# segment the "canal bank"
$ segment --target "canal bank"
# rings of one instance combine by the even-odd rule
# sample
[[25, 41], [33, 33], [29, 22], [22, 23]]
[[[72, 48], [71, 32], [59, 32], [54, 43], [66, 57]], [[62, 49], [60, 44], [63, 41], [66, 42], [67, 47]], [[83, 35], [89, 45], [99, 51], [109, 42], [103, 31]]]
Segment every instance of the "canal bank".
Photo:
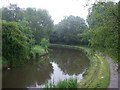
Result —
[[[4, 70], [2, 74], [3, 74], [2, 80], [3, 80], [2, 86], [4, 87], [2, 88], [44, 88], [47, 82], [54, 82], [54, 84], [56, 84], [60, 81], [62, 81], [66, 79], [70, 79], [70, 84], [70, 86], [75, 84], [71, 83], [75, 81], [69, 78], [77, 78], [77, 80], [79, 83], [82, 79], [83, 78], [82, 75], [85, 70], [89, 68], [89, 60], [85, 55], [85, 54], [78, 50], [76, 50], [69, 48], [57, 48], [53, 47], [47, 56], [38, 57], [32, 60], [31, 60], [23, 66], [9, 69], [10, 70]], [[68, 85], [64, 84], [65, 87]], [[60, 88], [64, 88], [63, 86]], [[76, 84], [76, 79], [75, 82]], [[13, 81], [14, 79], [14, 83]]]
[[83, 75], [84, 77], [82, 81], [80, 82], [79, 87], [80, 88], [108, 88], [110, 80], [110, 70], [108, 62], [106, 61], [102, 55], [98, 54], [97, 54], [91, 49], [85, 47], [75, 46], [65, 45], [57, 44], [53, 44], [55, 45], [51, 45], [53, 46], [70, 48], [79, 50], [85, 53], [89, 59], [90, 61], [90, 65], [89, 69], [84, 72]]

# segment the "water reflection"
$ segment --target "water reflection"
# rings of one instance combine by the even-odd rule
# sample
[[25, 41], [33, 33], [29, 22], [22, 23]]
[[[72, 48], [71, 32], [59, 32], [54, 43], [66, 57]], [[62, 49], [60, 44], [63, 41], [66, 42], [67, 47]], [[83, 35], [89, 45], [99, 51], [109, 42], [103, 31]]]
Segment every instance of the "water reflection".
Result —
[[17, 88], [34, 87], [44, 87], [44, 85], [46, 81], [50, 81], [54, 80], [55, 84], [56, 83], [60, 80], [62, 80], [73, 77], [74, 79], [74, 77], [78, 78], [78, 80], [79, 82], [82, 78], [82, 72], [88, 67], [89, 63], [87, 58], [82, 52], [75, 50], [62, 48], [56, 48], [50, 53], [51, 54], [47, 57], [38, 58], [28, 63], [23, 67], [21, 67], [5, 71], [3, 71], [3, 75], [2, 80], [3, 78], [2, 82], [3, 88]]
[[51, 62], [54, 70], [53, 74], [51, 76], [51, 81], [55, 80], [54, 81], [54, 83], [56, 83], [60, 80], [62, 80], [72, 78], [77, 78], [78, 79], [78, 83], [82, 78], [82, 74], [77, 75], [77, 77], [74, 73], [74, 75], [64, 74], [64, 72], [60, 69], [56, 63], [52, 62]]
[[74, 75], [74, 74], [77, 75], [83, 72], [89, 64], [88, 59], [83, 53], [77, 50], [68, 49], [64, 48], [57, 48], [55, 49], [54, 49], [50, 56], [51, 56], [52, 61], [56, 62], [58, 64], [59, 68], [63, 69], [62, 70], [65, 74]]
[[44, 82], [52, 77], [50, 76], [53, 71], [52, 64], [48, 62], [33, 61], [31, 62], [24, 67], [20, 68], [13, 69], [9, 70], [3, 72], [3, 78], [2, 76], [3, 82], [2, 80], [3, 89], [4, 87], [7, 88], [15, 88], [13, 87], [17, 88], [24, 87], [24, 88], [29, 86], [34, 87], [36, 86], [36, 82], [40, 85], [46, 83]]

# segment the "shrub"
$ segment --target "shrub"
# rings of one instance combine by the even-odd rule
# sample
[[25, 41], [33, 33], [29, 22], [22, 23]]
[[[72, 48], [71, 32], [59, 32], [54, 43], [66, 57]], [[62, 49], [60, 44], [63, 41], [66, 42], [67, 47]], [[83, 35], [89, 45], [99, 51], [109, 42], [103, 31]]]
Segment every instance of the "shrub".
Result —
[[46, 83], [45, 88], [77, 88], [78, 86], [77, 79], [71, 78], [70, 79], [66, 79], [62, 81], [59, 81], [56, 86], [53, 81], [53, 84], [52, 82], [48, 83], [47, 81], [47, 85]]
[[[5, 62], [8, 62], [9, 63], [11, 67], [15, 67], [21, 65], [22, 63], [23, 65], [25, 61], [29, 54], [29, 50], [28, 45], [27, 38], [23, 33], [21, 30], [22, 29], [17, 23], [13, 22], [9, 22], [3, 21], [2, 24], [2, 57], [6, 58], [2, 60]], [[5, 60], [7, 61], [4, 61]]]
[[50, 44], [49, 45], [49, 41], [45, 38], [43, 38], [40, 43], [41, 47], [43, 47], [44, 48], [46, 52], [48, 52], [48, 48]]
[[43, 47], [41, 46], [35, 45], [37, 46], [34, 46], [31, 50], [32, 57], [34, 57], [42, 55], [46, 53], [47, 53]]

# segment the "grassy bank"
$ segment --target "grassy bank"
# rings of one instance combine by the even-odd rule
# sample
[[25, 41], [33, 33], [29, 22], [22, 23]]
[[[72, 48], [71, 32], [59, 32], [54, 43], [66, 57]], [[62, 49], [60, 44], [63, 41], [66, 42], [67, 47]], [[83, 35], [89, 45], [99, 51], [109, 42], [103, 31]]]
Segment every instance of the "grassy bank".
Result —
[[110, 78], [110, 74], [109, 65], [107, 61], [103, 58], [104, 57], [100, 55], [93, 52], [93, 50], [86, 47], [74, 46], [67, 45], [57, 44], [52, 44], [51, 46], [59, 47], [70, 48], [80, 50], [84, 52], [88, 57], [90, 61], [90, 66], [88, 70], [84, 72], [83, 76], [84, 76], [83, 80], [81, 81], [78, 87], [79, 88], [107, 88], [109, 84]]
[[[47, 54], [48, 54], [48, 49], [46, 49], [43, 47], [39, 45], [36, 45], [32, 47], [30, 52], [30, 56], [29, 54], [28, 59], [25, 60], [24, 63], [16, 65], [16, 64], [12, 67], [17, 67], [25, 65], [28, 61], [28, 60], [33, 59], [37, 57], [43, 56]], [[10, 64], [10, 60], [5, 60], [5, 58], [2, 58], [2, 60], [0, 60], [0, 66], [4, 69], [8, 69], [6, 68], [11, 67]]]
[[45, 88], [77, 88], [78, 86], [78, 84], [77, 79], [69, 78], [71, 79], [66, 79], [62, 81], [60, 81], [56, 84], [53, 83], [55, 82], [46, 83]]

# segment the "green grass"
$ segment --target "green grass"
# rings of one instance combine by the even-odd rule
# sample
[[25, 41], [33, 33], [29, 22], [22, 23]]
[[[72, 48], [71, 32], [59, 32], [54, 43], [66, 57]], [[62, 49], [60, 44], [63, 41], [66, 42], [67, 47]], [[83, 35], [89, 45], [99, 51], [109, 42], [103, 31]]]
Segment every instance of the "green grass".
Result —
[[77, 88], [78, 86], [77, 79], [69, 78], [71, 79], [66, 79], [62, 81], [60, 81], [56, 84], [58, 85], [54, 84], [54, 82], [47, 83], [49, 82], [46, 83], [45, 88]]
[[80, 82], [79, 87], [80, 88], [108, 88], [108, 87], [110, 80], [110, 70], [108, 62], [103, 58], [103, 56], [96, 54], [94, 53], [92, 49], [86, 47], [74, 46], [67, 45], [57, 44], [53, 44], [50, 46], [63, 47], [70, 48], [80, 50], [84, 52], [88, 57], [90, 61], [90, 66], [88, 70], [84, 72], [83, 76], [84, 76], [83, 80]]
[[93, 56], [94, 62], [91, 63], [91, 68], [90, 66], [89, 70], [85, 71], [87, 72], [87, 74], [81, 82], [79, 87], [84, 88], [107, 88], [109, 84], [110, 78], [109, 66], [106, 60], [104, 60], [104, 58], [102, 56], [95, 54], [94, 58]]

